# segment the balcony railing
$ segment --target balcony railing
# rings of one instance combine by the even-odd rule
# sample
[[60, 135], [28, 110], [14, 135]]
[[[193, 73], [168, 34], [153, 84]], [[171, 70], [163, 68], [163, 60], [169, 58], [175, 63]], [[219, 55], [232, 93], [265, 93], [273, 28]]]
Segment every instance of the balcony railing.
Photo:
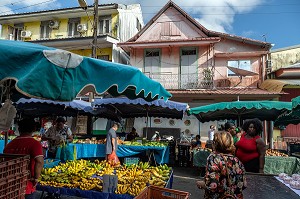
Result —
[[154, 80], [159, 82], [167, 89], [212, 89], [213, 87], [213, 80], [210, 78], [204, 77], [204, 75], [202, 74], [176, 74], [165, 72], [163, 73], [145, 73], [145, 75]]

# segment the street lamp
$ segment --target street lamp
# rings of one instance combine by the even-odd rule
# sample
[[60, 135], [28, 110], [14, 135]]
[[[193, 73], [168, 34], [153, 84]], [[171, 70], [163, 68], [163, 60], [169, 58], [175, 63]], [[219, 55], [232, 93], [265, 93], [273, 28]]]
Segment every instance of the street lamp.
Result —
[[[92, 56], [90, 57], [97, 58], [97, 42], [98, 26], [98, 0], [94, 0], [94, 14], [93, 27], [93, 33], [92, 50]], [[78, 0], [80, 7], [86, 11], [88, 6], [85, 0]]]

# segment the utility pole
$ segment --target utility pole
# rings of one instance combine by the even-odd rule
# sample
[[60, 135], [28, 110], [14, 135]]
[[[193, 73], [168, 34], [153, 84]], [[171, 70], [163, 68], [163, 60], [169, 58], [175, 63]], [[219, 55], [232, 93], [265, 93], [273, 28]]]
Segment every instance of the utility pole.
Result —
[[98, 27], [98, 0], [94, 0], [94, 18], [93, 29], [93, 33], [92, 50], [92, 56], [93, 58], [97, 58], [97, 43]]
[[[93, 32], [92, 48], [92, 52], [91, 57], [93, 58], [97, 58], [97, 44], [98, 26], [98, 16], [99, 18], [98, 9], [98, 0], [94, 0], [94, 4], [93, 6], [94, 8], [92, 28]], [[78, 2], [81, 8], [86, 11], [86, 12], [88, 16], [87, 10], [88, 6], [85, 0], [78, 0]]]
[[[92, 28], [93, 30], [92, 50], [91, 58], [97, 58], [97, 45], [98, 27], [98, 17], [99, 19], [98, 12], [98, 0], [94, 0], [94, 12]], [[90, 114], [88, 117], [87, 124], [87, 134], [91, 134], [93, 129], [93, 118]], [[84, 0], [78, 0], [78, 2], [82, 8], [86, 11], [88, 7], [86, 1]], [[89, 102], [93, 102], [94, 97], [94, 93], [90, 91], [89, 96]]]

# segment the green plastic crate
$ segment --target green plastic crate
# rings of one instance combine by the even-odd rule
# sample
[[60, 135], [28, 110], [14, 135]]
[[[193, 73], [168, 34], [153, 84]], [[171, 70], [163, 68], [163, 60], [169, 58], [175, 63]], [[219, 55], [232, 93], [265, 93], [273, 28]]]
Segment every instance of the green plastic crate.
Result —
[[124, 160], [124, 164], [129, 165], [138, 164], [139, 160], [139, 158], [137, 157], [125, 157]]

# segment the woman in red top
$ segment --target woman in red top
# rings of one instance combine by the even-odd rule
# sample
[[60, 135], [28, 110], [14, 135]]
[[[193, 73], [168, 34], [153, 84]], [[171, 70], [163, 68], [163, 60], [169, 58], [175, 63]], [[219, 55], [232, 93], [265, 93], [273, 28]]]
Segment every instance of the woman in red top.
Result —
[[236, 144], [236, 155], [241, 161], [244, 165], [247, 172], [262, 173], [263, 173], [264, 166], [265, 160], [266, 146], [263, 140], [260, 136], [263, 130], [262, 122], [258, 119], [252, 119], [250, 120], [246, 120], [241, 128], [245, 131], [242, 135], [240, 139]]

